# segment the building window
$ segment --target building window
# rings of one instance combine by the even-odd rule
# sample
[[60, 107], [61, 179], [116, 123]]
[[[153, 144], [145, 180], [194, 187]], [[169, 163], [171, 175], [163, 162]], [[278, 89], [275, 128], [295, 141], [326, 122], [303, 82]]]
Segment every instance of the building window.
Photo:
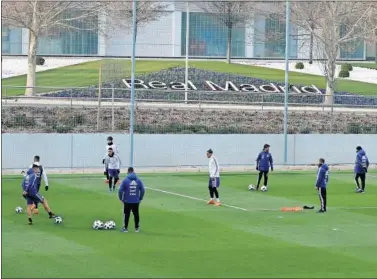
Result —
[[[189, 44], [189, 55], [194, 56], [225, 57], [227, 52], [227, 27], [210, 15], [203, 13], [196, 13], [190, 13]], [[240, 26], [232, 29], [232, 36], [231, 51], [232, 57], [245, 57], [245, 26]], [[182, 14], [181, 45], [181, 54], [186, 55], [186, 21], [187, 13], [183, 12]]]
[[[356, 39], [358, 40], [351, 41], [340, 46], [340, 59], [360, 60], [364, 60], [365, 59], [364, 55], [365, 49], [365, 43], [363, 39]], [[340, 29], [340, 37], [342, 37], [346, 34], [347, 30], [345, 25], [343, 25]]]
[[21, 54], [22, 50], [22, 32], [21, 28], [11, 28], [4, 26], [2, 26], [2, 32], [1, 53], [4, 54], [14, 54], [18, 55]]
[[[98, 31], [94, 30], [90, 30], [96, 25], [98, 26], [98, 16], [93, 16], [93, 17], [85, 19], [85, 22], [81, 21], [69, 21], [69, 24], [74, 28], [57, 26], [50, 29], [46, 32], [46, 34], [40, 37], [37, 52], [41, 55], [98, 55]], [[68, 15], [64, 15], [68, 18], [73, 16], [72, 14]]]
[[[255, 19], [254, 28], [254, 57], [267, 58], [284, 58], [285, 54], [286, 42], [285, 43], [286, 28], [285, 21], [280, 19], [277, 15], [276, 17], [270, 16], [272, 17], [266, 18], [260, 17]], [[297, 49], [298, 51], [297, 42], [297, 29], [291, 24], [290, 35], [290, 51], [289, 58], [297, 58]]]

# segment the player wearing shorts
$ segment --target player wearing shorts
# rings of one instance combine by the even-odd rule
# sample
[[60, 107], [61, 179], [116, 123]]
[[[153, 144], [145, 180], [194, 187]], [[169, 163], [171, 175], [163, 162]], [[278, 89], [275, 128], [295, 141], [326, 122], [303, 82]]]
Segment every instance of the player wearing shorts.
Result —
[[[210, 199], [207, 204], [216, 204], [214, 205], [219, 206], [221, 205], [218, 190], [220, 186], [220, 169], [217, 158], [213, 155], [213, 153], [212, 149], [209, 149], [206, 154], [209, 159], [209, 182], [208, 184]], [[214, 200], [214, 197], [216, 197], [216, 200]]]
[[[109, 178], [109, 183], [108, 181], [109, 188], [109, 192], [114, 191], [115, 191], [115, 186], [119, 180], [120, 169], [121, 165], [121, 161], [118, 155], [114, 153], [113, 149], [109, 147], [107, 156], [105, 158], [105, 167], [104, 174], [107, 174]], [[113, 180], [114, 178], [114, 182], [113, 184]]]
[[28, 224], [31, 225], [33, 224], [32, 218], [34, 207], [35, 209], [35, 204], [40, 203], [41, 203], [47, 212], [49, 216], [49, 218], [54, 218], [55, 216], [51, 211], [48, 205], [48, 203], [46, 199], [38, 192], [37, 187], [37, 174], [39, 171], [40, 164], [38, 162], [34, 162], [32, 166], [33, 173], [30, 174], [25, 176], [22, 185], [23, 191], [23, 195], [27, 202], [27, 206]]
[[[47, 175], [45, 170], [41, 164], [40, 163], [40, 156], [36, 155], [35, 157], [34, 155], [34, 163], [39, 163], [39, 170], [36, 174], [37, 178], [36, 184], [37, 182], [37, 189], [38, 193], [40, 190], [41, 182], [41, 178], [42, 176], [45, 184], [45, 191], [48, 191], [49, 187], [48, 184], [49, 186]], [[25, 176], [29, 175], [33, 173], [32, 164], [31, 164], [25, 174], [25, 171], [20, 172]], [[36, 203], [33, 212], [34, 214], [38, 214], [38, 203]]]
[[271, 171], [273, 171], [273, 159], [271, 153], [269, 153], [269, 149], [270, 145], [269, 144], [265, 144], [262, 152], [260, 152], [256, 160], [256, 170], [259, 171], [257, 184], [256, 189], [257, 190], [259, 189], [260, 183], [263, 175], [264, 181], [263, 185], [267, 187], [268, 183], [268, 174], [271, 167]]
[[[104, 157], [103, 158], [102, 163], [105, 164], [105, 159], [108, 154], [108, 149], [111, 148], [115, 154], [118, 154], [118, 150], [116, 145], [115, 145], [113, 141], [113, 137], [112, 136], [108, 136], [107, 139], [106, 152]], [[109, 175], [107, 171], [107, 169], [105, 173], [104, 171], [104, 174], [106, 177], [105, 183], [108, 183], [109, 181]]]

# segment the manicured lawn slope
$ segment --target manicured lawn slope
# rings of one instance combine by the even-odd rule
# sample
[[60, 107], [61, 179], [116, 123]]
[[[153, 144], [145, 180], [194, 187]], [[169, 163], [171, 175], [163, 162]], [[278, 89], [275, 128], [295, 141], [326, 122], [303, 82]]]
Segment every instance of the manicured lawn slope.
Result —
[[[43, 87], [83, 87], [93, 85], [98, 85], [99, 69], [100, 65], [112, 63], [124, 65], [125, 74], [130, 73], [131, 65], [129, 60], [100, 60], [98, 61], [85, 63], [77, 65], [64, 67], [37, 73], [37, 85]], [[215, 71], [223, 73], [237, 74], [274, 81], [284, 81], [284, 71], [254, 66], [234, 64], [229, 65], [223, 62], [211, 61], [191, 61], [189, 67]], [[171, 67], [184, 67], [184, 61], [156, 60], [137, 60], [136, 70], [137, 74], [154, 72]], [[347, 92], [364, 95], [372, 95], [376, 94], [376, 84], [367, 83], [352, 81], [340, 80], [337, 85], [337, 91], [343, 92]], [[325, 79], [319, 76], [290, 72], [290, 84], [312, 85], [313, 84], [320, 88], [325, 88]], [[25, 86], [26, 82], [26, 75], [3, 79], [2, 78], [3, 86]], [[13, 96], [24, 94], [24, 89], [20, 88], [16, 89], [11, 89], [2, 87], [2, 95]], [[38, 88], [38, 93], [54, 91], [54, 88]]]

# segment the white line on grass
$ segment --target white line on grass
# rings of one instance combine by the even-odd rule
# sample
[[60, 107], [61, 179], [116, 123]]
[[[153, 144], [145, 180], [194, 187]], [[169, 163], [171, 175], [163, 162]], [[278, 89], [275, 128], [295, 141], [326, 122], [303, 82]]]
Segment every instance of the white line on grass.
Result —
[[[193, 200], [206, 202], [207, 200], [190, 196], [174, 192], [167, 191], [155, 188], [147, 187], [145, 188], [153, 191], [160, 192], [166, 194], [180, 197]], [[262, 208], [248, 209], [222, 203], [221, 206], [235, 209], [243, 211], [253, 212], [260, 211], [280, 211], [280, 209], [264, 209]], [[372, 206], [368, 207], [334, 207], [330, 209], [348, 210], [367, 209], [377, 209], [377, 206], [374, 207]]]
[[[163, 190], [149, 187], [145, 187], [150, 190], [167, 194], [182, 197], [188, 199], [199, 201], [203, 201], [206, 202], [207, 200], [190, 196], [177, 193]], [[231, 208], [244, 211], [250, 211], [250, 210], [243, 208], [235, 206], [225, 204], [221, 204], [222, 206]]]

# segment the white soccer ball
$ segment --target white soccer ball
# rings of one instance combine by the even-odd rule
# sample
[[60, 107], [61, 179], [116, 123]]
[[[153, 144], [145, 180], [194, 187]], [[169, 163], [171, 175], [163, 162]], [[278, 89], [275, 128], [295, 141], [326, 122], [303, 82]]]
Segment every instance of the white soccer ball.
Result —
[[115, 222], [113, 221], [108, 221], [104, 224], [104, 228], [107, 230], [111, 230], [115, 228], [116, 226]]
[[251, 183], [248, 187], [249, 192], [250, 191], [254, 191], [255, 190], [255, 186], [252, 184]]
[[261, 189], [261, 191], [266, 192], [267, 191], [267, 187], [266, 186], [262, 186]]
[[16, 207], [15, 212], [16, 210], [17, 215], [18, 214], [22, 213], [23, 210], [22, 207], [18, 207], [20, 206]]
[[93, 226], [92, 224], [93, 229], [98, 230], [103, 228], [104, 226], [103, 222], [99, 221], [101, 220], [96, 220], [95, 222], [94, 220]]
[[109, 222], [105, 222], [104, 225], [104, 229], [106, 230], [110, 230], [111, 228], [111, 224]]
[[60, 216], [56, 216], [55, 218], [55, 222], [56, 224], [60, 224], [64, 221], [63, 220]]

